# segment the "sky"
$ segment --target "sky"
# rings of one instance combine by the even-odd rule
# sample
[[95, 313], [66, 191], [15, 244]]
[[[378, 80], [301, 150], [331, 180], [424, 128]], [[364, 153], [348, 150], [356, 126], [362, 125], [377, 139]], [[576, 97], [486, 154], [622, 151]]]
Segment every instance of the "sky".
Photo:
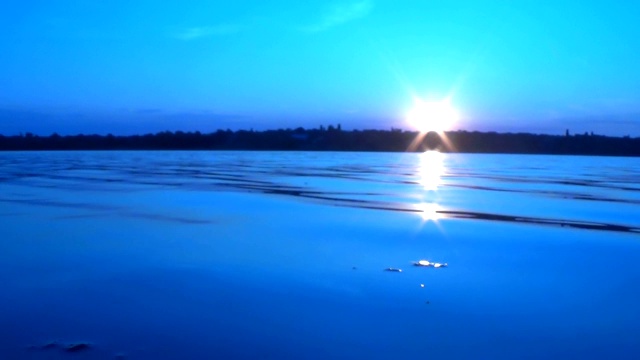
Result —
[[4, 0], [0, 6], [0, 134], [11, 135], [29, 131], [39, 135], [89, 133], [125, 135], [170, 130], [211, 132], [220, 129], [314, 128], [340, 123], [343, 129], [412, 129], [405, 119], [417, 100], [434, 101], [448, 99], [460, 116], [450, 130], [467, 130], [561, 134], [590, 132], [618, 136], [640, 136], [640, 29], [637, 25], [640, 1], [491, 1], [367, 0], [307, 1], [291, 0], [182, 1], [118, 0], [104, 1], [56, 0]]

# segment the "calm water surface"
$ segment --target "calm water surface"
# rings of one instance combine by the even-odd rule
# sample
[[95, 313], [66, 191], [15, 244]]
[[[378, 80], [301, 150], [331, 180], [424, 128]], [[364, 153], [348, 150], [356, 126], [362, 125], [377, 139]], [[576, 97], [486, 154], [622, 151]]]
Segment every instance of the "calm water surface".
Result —
[[[102, 359], [253, 358], [276, 359], [399, 359], [419, 357], [477, 358], [640, 358], [640, 176], [640, 160], [633, 158], [441, 154], [258, 152], [0, 152], [0, 331], [0, 359]], [[442, 268], [412, 266], [413, 261], [424, 260], [449, 264]]]

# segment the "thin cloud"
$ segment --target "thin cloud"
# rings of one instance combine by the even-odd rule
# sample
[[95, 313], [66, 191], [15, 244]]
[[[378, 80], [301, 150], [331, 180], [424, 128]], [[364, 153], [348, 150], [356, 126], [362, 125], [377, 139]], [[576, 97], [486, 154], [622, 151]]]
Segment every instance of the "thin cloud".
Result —
[[332, 28], [367, 16], [373, 10], [373, 2], [370, 0], [360, 0], [362, 1], [340, 3], [331, 7], [317, 23], [303, 28], [304, 31], [311, 32], [321, 32]]
[[195, 40], [200, 38], [216, 36], [223, 36], [228, 35], [235, 34], [241, 31], [242, 27], [238, 25], [232, 24], [218, 24], [220, 25], [210, 26], [195, 27], [187, 28], [173, 34], [173, 37], [178, 39], [187, 41], [191, 40]]

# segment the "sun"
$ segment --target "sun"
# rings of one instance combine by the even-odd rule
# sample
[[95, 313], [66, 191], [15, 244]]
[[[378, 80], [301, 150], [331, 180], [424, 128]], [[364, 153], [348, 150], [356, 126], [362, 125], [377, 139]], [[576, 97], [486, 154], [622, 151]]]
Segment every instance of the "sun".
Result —
[[430, 131], [441, 133], [452, 128], [453, 125], [458, 121], [459, 115], [458, 111], [452, 106], [448, 98], [440, 101], [424, 101], [420, 99], [415, 99], [413, 108], [407, 113], [406, 120], [410, 125], [422, 133], [432, 132]]

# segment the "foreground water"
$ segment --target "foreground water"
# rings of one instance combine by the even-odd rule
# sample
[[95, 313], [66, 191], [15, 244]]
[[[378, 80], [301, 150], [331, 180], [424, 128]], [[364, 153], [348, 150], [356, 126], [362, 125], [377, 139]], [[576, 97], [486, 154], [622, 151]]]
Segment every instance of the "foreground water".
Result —
[[[640, 162], [634, 158], [360, 153], [226, 152], [0, 152], [0, 359], [169, 359], [240, 358], [289, 359], [524, 358], [639, 358], [640, 344]], [[449, 264], [445, 267], [415, 267], [411, 262], [422, 260]]]

